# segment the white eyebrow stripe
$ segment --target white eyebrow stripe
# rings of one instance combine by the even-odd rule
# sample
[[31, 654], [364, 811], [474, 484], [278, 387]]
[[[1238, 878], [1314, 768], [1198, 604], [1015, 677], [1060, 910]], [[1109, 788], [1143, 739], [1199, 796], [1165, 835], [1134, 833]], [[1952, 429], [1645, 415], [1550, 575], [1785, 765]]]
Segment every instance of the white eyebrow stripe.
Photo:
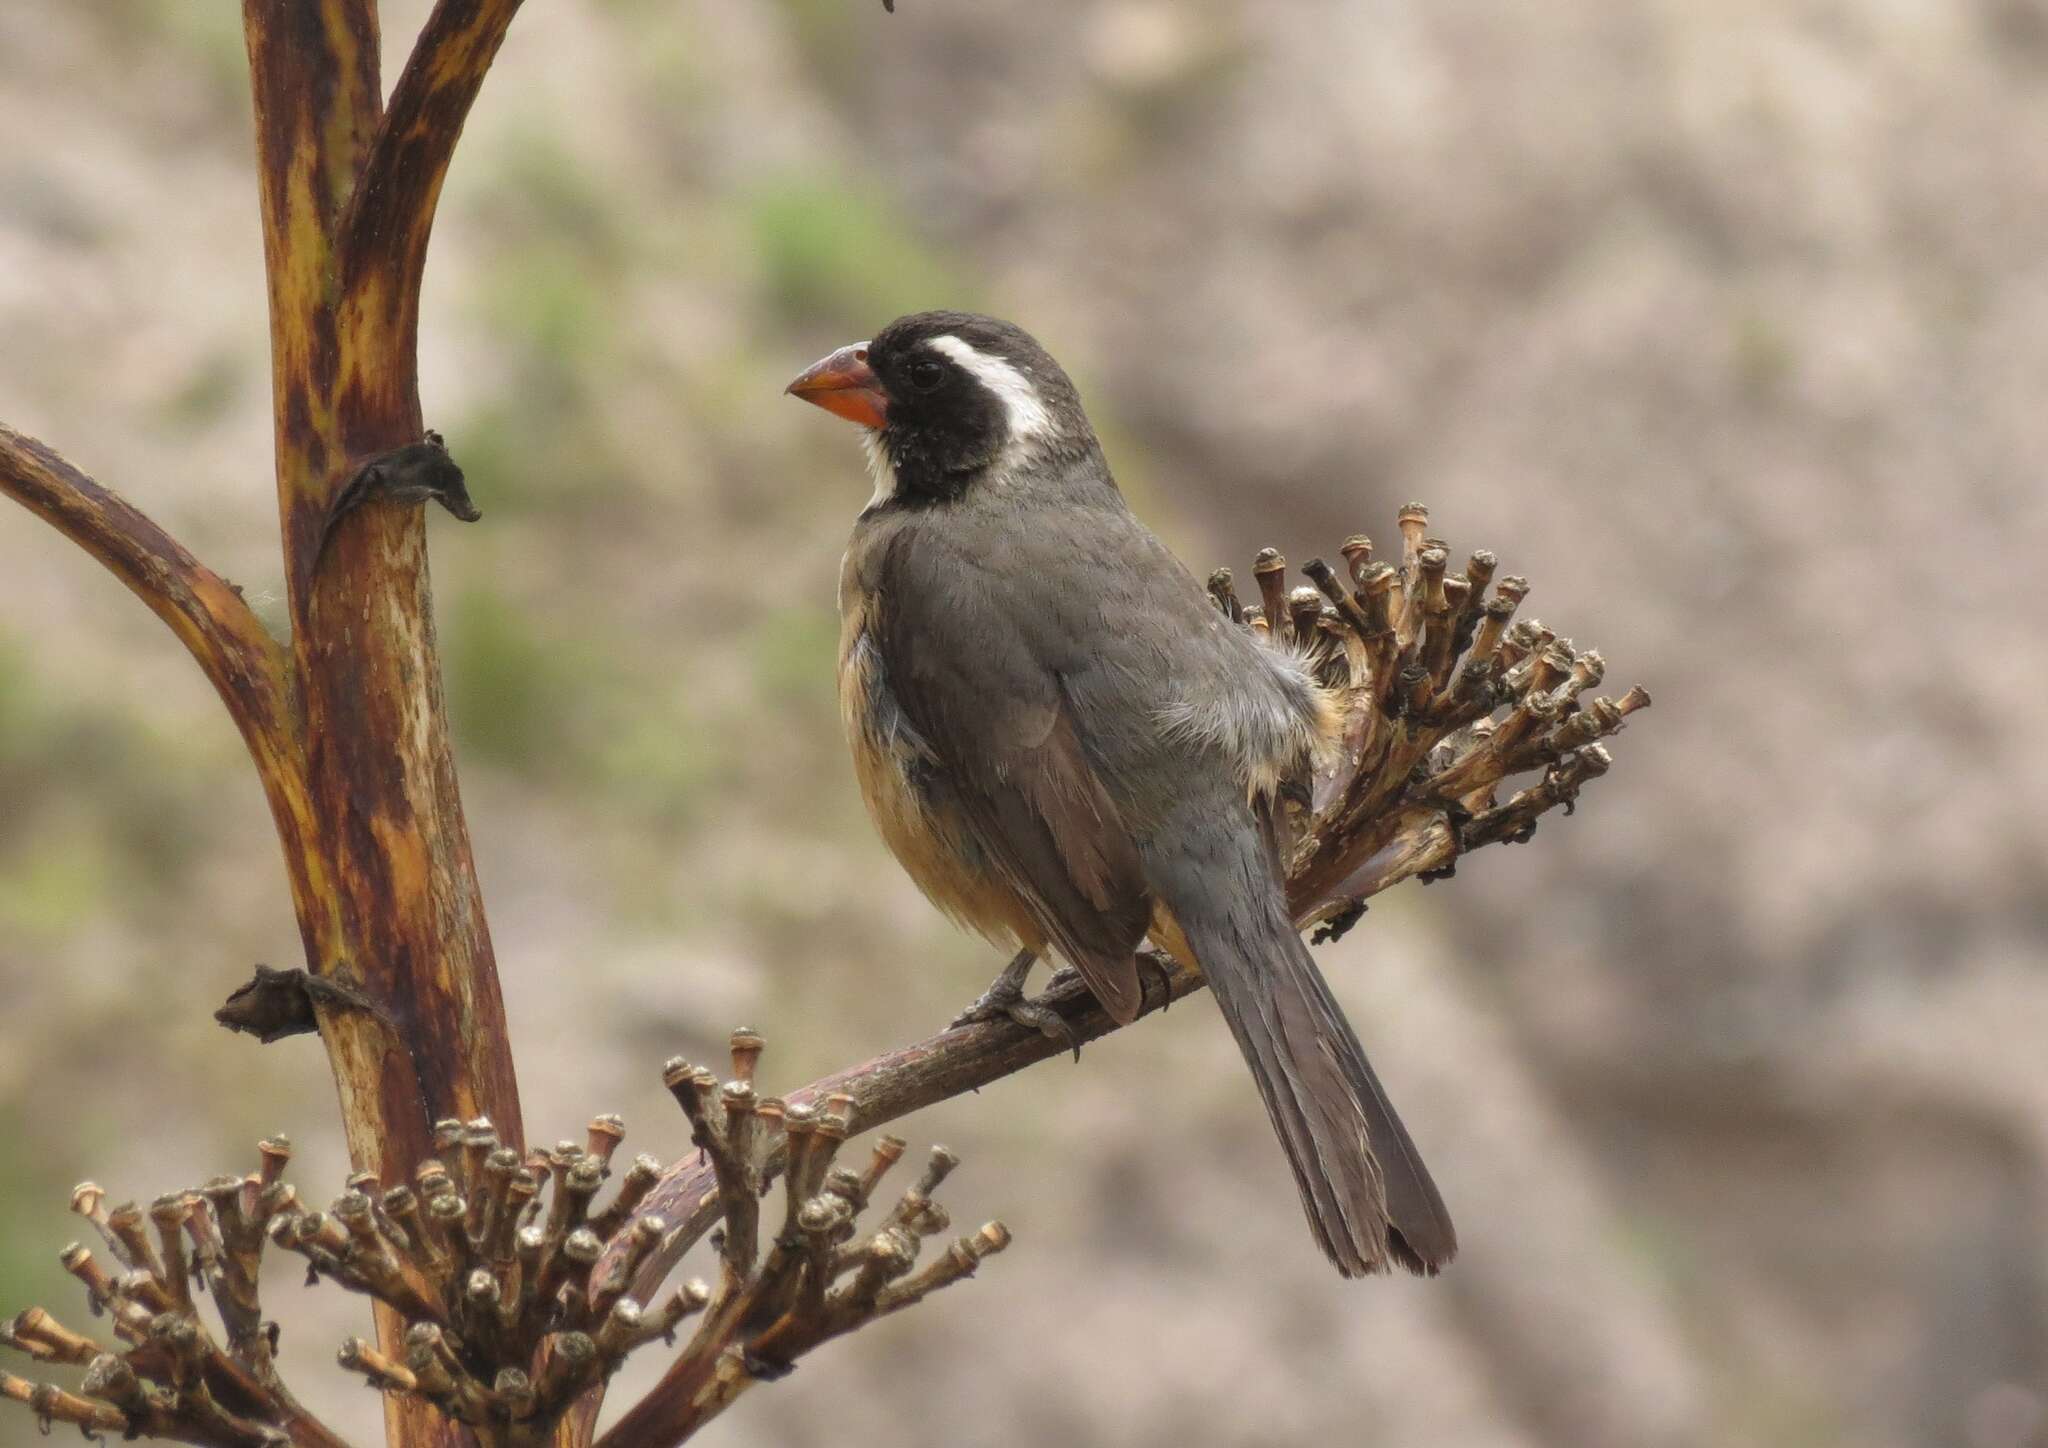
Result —
[[944, 353], [982, 382], [1003, 404], [1006, 411], [1012, 443], [1028, 442], [1046, 436], [1052, 429], [1051, 416], [1029, 376], [1004, 359], [982, 352], [957, 336], [948, 334], [930, 338], [930, 345]]

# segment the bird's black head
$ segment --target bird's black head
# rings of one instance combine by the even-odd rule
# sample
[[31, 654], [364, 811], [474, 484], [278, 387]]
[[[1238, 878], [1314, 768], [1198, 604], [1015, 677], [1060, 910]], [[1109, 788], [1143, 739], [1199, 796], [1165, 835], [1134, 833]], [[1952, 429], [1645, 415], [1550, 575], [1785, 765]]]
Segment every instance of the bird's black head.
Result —
[[896, 501], [910, 506], [956, 498], [992, 472], [1042, 460], [1058, 461], [1090, 452], [1096, 445], [1075, 389], [1060, 367], [1028, 333], [1008, 322], [965, 312], [933, 311], [898, 318], [869, 341], [839, 349], [800, 376], [787, 391], [869, 428], [878, 475], [876, 502]]

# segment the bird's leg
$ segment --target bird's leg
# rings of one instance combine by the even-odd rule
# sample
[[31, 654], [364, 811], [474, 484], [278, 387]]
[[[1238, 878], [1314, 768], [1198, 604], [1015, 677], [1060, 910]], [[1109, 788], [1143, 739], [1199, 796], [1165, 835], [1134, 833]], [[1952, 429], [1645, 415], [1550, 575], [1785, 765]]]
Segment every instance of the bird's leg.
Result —
[[951, 1023], [955, 1027], [1001, 1019], [1007, 1019], [1040, 1032], [1050, 1038], [1066, 1040], [1078, 1061], [1081, 1041], [1064, 1017], [1048, 1006], [1024, 999], [1024, 983], [1036, 959], [1036, 951], [1023, 948], [1011, 959], [984, 993]]
[[1036, 959], [1036, 951], [1027, 948], [1019, 950], [982, 995], [951, 1023], [956, 1027], [1010, 1015], [1012, 1009], [1024, 1002], [1023, 986]]

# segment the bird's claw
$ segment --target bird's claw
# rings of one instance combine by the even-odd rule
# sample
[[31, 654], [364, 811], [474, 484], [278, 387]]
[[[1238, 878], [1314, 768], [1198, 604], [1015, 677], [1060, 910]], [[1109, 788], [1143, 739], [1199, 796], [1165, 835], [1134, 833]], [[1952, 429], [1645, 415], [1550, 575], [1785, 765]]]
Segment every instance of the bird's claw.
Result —
[[1081, 1038], [1068, 1021], [1056, 1010], [1037, 1001], [1025, 998], [1020, 987], [1000, 980], [950, 1023], [953, 1028], [999, 1020], [1007, 1020], [1036, 1031], [1050, 1039], [1063, 1041], [1071, 1050], [1076, 1061], [1080, 1060]]
[[1149, 983], [1157, 983], [1161, 998], [1160, 1008], [1162, 1012], [1169, 1008], [1172, 1000], [1173, 970], [1170, 961], [1161, 953], [1151, 950], [1140, 950], [1135, 957], [1140, 980], [1141, 997], [1148, 994], [1146, 987]]
[[1021, 987], [1006, 977], [1001, 977], [950, 1023], [955, 1028], [1007, 1017], [1010, 1008], [1022, 1004], [1024, 999]]

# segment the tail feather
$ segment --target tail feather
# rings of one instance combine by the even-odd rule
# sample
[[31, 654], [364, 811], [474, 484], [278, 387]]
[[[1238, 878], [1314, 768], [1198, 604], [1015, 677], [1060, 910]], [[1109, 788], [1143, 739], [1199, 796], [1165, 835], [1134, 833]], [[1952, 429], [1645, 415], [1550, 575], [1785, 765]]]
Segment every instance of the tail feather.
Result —
[[1383, 1272], [1395, 1263], [1413, 1272], [1432, 1275], [1454, 1257], [1458, 1241], [1444, 1202], [1311, 955], [1279, 903], [1278, 881], [1228, 902], [1207, 889], [1161, 891], [1194, 961], [1204, 973], [1251, 1070], [1294, 1175], [1310, 1225], [1321, 1247], [1346, 1277]]

